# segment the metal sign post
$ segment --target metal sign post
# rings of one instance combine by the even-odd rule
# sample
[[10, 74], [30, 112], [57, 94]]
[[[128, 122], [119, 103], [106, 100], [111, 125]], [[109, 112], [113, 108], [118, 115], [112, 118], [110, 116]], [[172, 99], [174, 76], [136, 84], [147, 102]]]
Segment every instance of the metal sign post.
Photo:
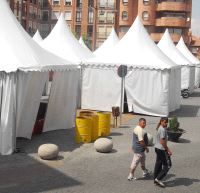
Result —
[[122, 123], [122, 115], [124, 108], [124, 98], [125, 82], [125, 77], [127, 74], [127, 66], [125, 65], [120, 65], [118, 69], [118, 76], [121, 77], [121, 95], [120, 110], [120, 126]]

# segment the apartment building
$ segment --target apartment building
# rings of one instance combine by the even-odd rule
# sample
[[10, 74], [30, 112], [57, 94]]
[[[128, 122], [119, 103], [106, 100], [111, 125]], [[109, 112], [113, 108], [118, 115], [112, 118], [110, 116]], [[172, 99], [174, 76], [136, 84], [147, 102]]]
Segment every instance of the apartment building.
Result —
[[78, 38], [82, 35], [83, 38], [88, 46], [93, 50], [101, 45], [105, 40], [114, 26], [120, 38], [126, 33], [138, 14], [139, 15], [144, 25], [155, 42], [158, 42], [162, 36], [166, 28], [168, 28], [171, 34], [171, 36], [174, 42], [178, 41], [181, 35], [183, 36], [186, 43], [189, 44], [191, 39], [188, 34], [191, 26], [191, 22], [192, 0], [10, 0], [10, 5], [18, 19], [22, 24], [28, 33], [32, 36], [38, 28], [43, 38], [47, 36], [54, 26], [61, 12], [65, 12], [65, 18], [74, 35]]
[[103, 43], [107, 37], [110, 33], [115, 24], [115, 20], [117, 12], [115, 0], [9, 0], [11, 8], [15, 14], [18, 19], [26, 30], [31, 36], [35, 33], [38, 28], [43, 38], [47, 36], [50, 32], [56, 23], [59, 16], [62, 11], [71, 30], [78, 39], [82, 35], [83, 39], [85, 40], [87, 45], [92, 49], [94, 49]]
[[189, 38], [188, 33], [191, 26], [191, 18], [192, 4], [192, 0], [121, 0], [120, 3], [119, 26], [119, 36], [122, 37], [126, 32], [133, 22], [136, 16], [139, 15], [143, 23], [154, 41], [158, 42], [162, 36], [166, 28], [168, 28], [172, 38], [175, 43], [179, 40], [181, 35], [182, 35], [186, 43], [189, 44]]

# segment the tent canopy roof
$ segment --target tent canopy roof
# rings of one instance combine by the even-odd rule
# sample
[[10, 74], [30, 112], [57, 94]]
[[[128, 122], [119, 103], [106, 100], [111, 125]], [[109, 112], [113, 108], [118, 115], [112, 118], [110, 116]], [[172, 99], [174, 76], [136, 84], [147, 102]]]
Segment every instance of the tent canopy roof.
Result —
[[109, 36], [108, 37], [100, 47], [93, 52], [93, 54], [95, 54], [97, 56], [102, 56], [108, 52], [110, 52], [111, 48], [112, 50], [113, 48], [119, 41], [119, 39], [116, 33], [114, 28], [113, 28]]
[[117, 44], [112, 51], [103, 57], [98, 56], [88, 61], [88, 64], [101, 64], [108, 65], [106, 64], [115, 65], [119, 65], [121, 64], [131, 66], [135, 68], [159, 69], [163, 70], [164, 69], [168, 69], [177, 67], [177, 65], [172, 62], [157, 46], [150, 37], [149, 35], [142, 24], [139, 17], [137, 17], [134, 22], [133, 24], [128, 31], [121, 40]]
[[83, 40], [82, 35], [79, 39], [79, 42], [81, 45], [82, 46], [87, 50], [88, 50], [88, 53], [89, 51], [92, 56], [92, 52], [87, 46]]
[[33, 41], [34, 40], [38, 43], [42, 41], [43, 41], [43, 40], [38, 30], [37, 30], [33, 37]]
[[1, 58], [0, 65], [0, 71], [10, 72], [15, 71], [19, 68], [29, 70], [41, 70], [46, 68], [48, 69], [75, 68], [70, 65], [65, 65], [71, 63], [50, 53], [46, 51], [37, 44], [27, 33], [22, 27], [12, 12], [6, 0], [0, 0], [0, 25], [0, 54]]
[[87, 49], [80, 45], [78, 41], [74, 36], [67, 25], [63, 14], [62, 12], [56, 24], [50, 34], [42, 41], [40, 45], [44, 48], [57, 55], [61, 57], [69, 60], [74, 62], [78, 64], [87, 59], [91, 57], [92, 57], [92, 53]]
[[177, 49], [172, 40], [169, 33], [168, 29], [167, 28], [164, 34], [161, 39], [157, 45], [169, 58], [177, 64], [180, 65], [188, 65], [192, 63], [188, 60], [188, 59], [184, 57], [182, 53]]
[[181, 37], [176, 47], [177, 47], [177, 48], [189, 61], [193, 64], [198, 64], [196, 65], [200, 64], [200, 62], [189, 50], [185, 44], [183, 38]]

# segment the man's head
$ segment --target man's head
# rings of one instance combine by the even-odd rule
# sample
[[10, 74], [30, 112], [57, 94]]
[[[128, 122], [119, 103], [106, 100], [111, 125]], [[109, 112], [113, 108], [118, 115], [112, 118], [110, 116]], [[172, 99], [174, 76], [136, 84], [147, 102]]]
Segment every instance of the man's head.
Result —
[[139, 125], [141, 128], [145, 128], [146, 124], [146, 120], [144, 118], [140, 118], [139, 121]]

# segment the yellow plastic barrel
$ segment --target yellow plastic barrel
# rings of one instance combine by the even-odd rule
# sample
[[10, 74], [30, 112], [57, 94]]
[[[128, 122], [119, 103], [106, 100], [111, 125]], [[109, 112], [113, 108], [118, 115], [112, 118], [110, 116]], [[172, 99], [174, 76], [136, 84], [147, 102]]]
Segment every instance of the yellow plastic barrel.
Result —
[[82, 117], [85, 116], [90, 116], [94, 114], [92, 111], [82, 111], [78, 114]]
[[98, 135], [101, 136], [108, 136], [110, 133], [110, 125], [111, 117], [111, 113], [107, 112], [98, 112], [97, 114], [99, 118], [99, 130]]
[[99, 122], [99, 116], [90, 111], [82, 111], [81, 113], [80, 111], [80, 116], [85, 117], [91, 118], [92, 122], [91, 136], [91, 140], [94, 141], [98, 138]]
[[76, 137], [75, 139], [77, 143], [83, 142], [84, 143], [90, 143], [91, 141], [91, 133], [92, 123], [92, 119], [88, 117], [77, 117], [76, 120]]

